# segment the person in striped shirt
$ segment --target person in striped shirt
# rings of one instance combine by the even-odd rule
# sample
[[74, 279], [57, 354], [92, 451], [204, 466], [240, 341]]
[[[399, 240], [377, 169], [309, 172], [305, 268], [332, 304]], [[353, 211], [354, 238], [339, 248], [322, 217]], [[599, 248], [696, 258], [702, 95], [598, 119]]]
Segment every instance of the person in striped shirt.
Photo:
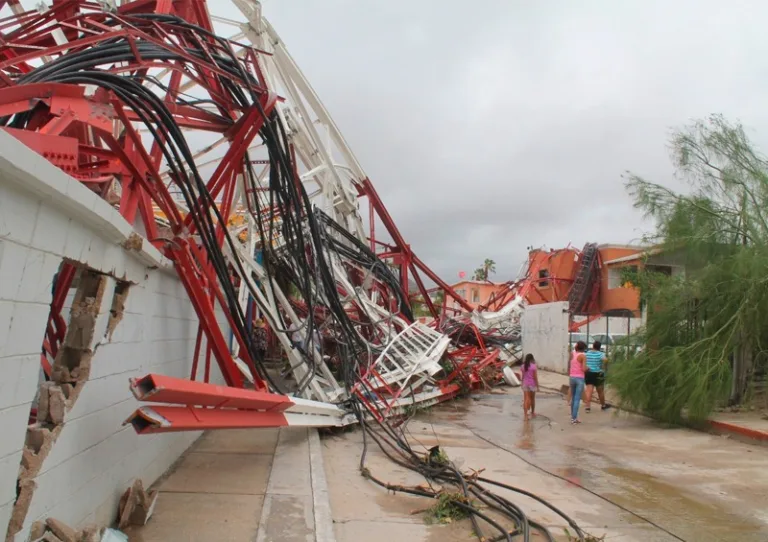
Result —
[[586, 391], [587, 395], [585, 412], [590, 412], [593, 393], [596, 387], [601, 406], [601, 410], [606, 410], [610, 407], [605, 403], [604, 383], [605, 379], [604, 364], [608, 361], [605, 354], [601, 351], [602, 346], [599, 341], [595, 341], [591, 349], [586, 354], [586, 364], [587, 370], [585, 376]]

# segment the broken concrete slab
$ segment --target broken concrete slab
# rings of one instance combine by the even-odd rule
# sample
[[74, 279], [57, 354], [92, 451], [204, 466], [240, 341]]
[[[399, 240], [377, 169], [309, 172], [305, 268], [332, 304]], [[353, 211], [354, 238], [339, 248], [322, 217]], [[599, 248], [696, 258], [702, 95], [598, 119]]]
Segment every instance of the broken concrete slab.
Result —
[[79, 533], [79, 542], [100, 542], [102, 537], [101, 536], [101, 529], [93, 524], [82, 529]]
[[[36, 488], [34, 481], [63, 427], [67, 411], [72, 407], [89, 377], [97, 325], [101, 327], [101, 337], [106, 334], [107, 323], [111, 313], [107, 311], [105, 303], [113, 301], [104, 297], [105, 291], [115, 283], [113, 279], [92, 270], [86, 270], [81, 276], [70, 312], [70, 318], [63, 344], [57, 353], [51, 372], [51, 381], [42, 383], [39, 388], [36, 424], [28, 428], [19, 468], [18, 493], [5, 536], [10, 541], [22, 529]], [[59, 522], [49, 523], [49, 533], [44, 533], [43, 537], [53, 538], [65, 542], [81, 542], [81, 534]], [[86, 537], [94, 538], [91, 533], [86, 533]], [[117, 304], [124, 304], [124, 299]]]
[[111, 343], [113, 334], [117, 326], [123, 318], [126, 303], [130, 284], [122, 281], [116, 281], [110, 314], [107, 326], [106, 337]]
[[118, 526], [121, 530], [130, 525], [146, 525], [152, 515], [158, 496], [158, 491], [145, 491], [141, 479], [136, 479], [132, 485], [125, 492], [121, 498], [119, 505], [118, 516]]
[[59, 425], [53, 428], [52, 430], [39, 424], [35, 424], [28, 427], [26, 436], [25, 447], [22, 453], [21, 469], [20, 478], [24, 478], [28, 479], [33, 478], [38, 474], [44, 460], [50, 452], [55, 441], [64, 426]]
[[46, 525], [51, 532], [63, 542], [80, 542], [80, 538], [77, 531], [63, 522], [54, 518], [46, 518]]
[[52, 382], [43, 382], [39, 388], [37, 408], [36, 418], [38, 422], [43, 423], [48, 419], [49, 413], [49, 389], [56, 384]]
[[66, 398], [62, 389], [58, 386], [52, 386], [48, 388], [49, 393], [48, 418], [50, 422], [56, 425], [63, 424], [67, 408]]
[[13, 535], [21, 530], [25, 520], [36, 486], [35, 480], [22, 477], [18, 481], [19, 491], [8, 526], [8, 534]]
[[46, 524], [42, 521], [35, 521], [32, 525], [30, 529], [30, 537], [32, 541], [42, 538], [46, 531]]

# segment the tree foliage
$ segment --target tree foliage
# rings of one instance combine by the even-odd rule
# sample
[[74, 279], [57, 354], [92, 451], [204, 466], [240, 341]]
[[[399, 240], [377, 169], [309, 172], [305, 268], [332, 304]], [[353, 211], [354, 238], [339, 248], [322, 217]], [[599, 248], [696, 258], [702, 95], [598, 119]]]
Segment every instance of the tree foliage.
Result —
[[496, 271], [495, 266], [495, 261], [491, 259], [485, 259], [482, 265], [474, 271], [474, 280], [481, 281], [488, 281], [491, 274], [495, 274]]
[[740, 399], [746, 387], [742, 372], [737, 371], [735, 387], [733, 363], [762, 358], [768, 339], [768, 250], [768, 162], [755, 151], [741, 125], [730, 123], [720, 116], [712, 116], [674, 134], [671, 141], [672, 156], [677, 170], [690, 183], [690, 190], [684, 194], [632, 174], [627, 175], [626, 186], [638, 207], [657, 222], [657, 230], [648, 239], [685, 266], [685, 276], [667, 276], [646, 267], [626, 279], [640, 289], [642, 300], [648, 311], [648, 322], [643, 332], [646, 348], [638, 355], [618, 362], [611, 373], [611, 382], [625, 403], [669, 421], [678, 421], [683, 415], [692, 420], [704, 420], [720, 402]]

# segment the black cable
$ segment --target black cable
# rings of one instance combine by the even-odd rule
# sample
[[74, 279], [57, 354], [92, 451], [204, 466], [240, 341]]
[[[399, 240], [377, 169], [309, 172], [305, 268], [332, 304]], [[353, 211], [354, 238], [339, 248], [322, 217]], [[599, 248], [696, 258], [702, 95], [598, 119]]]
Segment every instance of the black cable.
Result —
[[[288, 134], [275, 113], [267, 115], [259, 101], [258, 82], [243, 66], [226, 40], [172, 15], [144, 14], [124, 18], [137, 26], [162, 22], [183, 29], [189, 42], [180, 51], [139, 39], [131, 44], [121, 37], [64, 55], [17, 78], [17, 84], [52, 82], [93, 85], [113, 92], [145, 125], [160, 149], [174, 186], [178, 188], [186, 204], [206, 259], [198, 265], [210, 264], [219, 283], [226, 308], [253, 361], [252, 372], [270, 383], [271, 388], [282, 393], [256, 353], [229, 269], [232, 264], [242, 278], [251, 276], [236, 255], [238, 251], [217, 204], [194, 163], [194, 158], [182, 130], [162, 99], [143, 85], [149, 83], [168, 89], [152, 77], [135, 75], [120, 76], [97, 68], [135, 60], [134, 46], [144, 59], [176, 63], [201, 71], [213, 67], [228, 75], [212, 75], [218, 87], [205, 102], [176, 98], [179, 105], [213, 104], [219, 109], [218, 120], [235, 124], [235, 113], [255, 108], [263, 122], [259, 132], [269, 157], [269, 203], [264, 209], [258, 196], [256, 177], [247, 152], [241, 165], [254, 195], [252, 202], [246, 195], [248, 210], [255, 222], [265, 255], [266, 280], [262, 280], [263, 287], [272, 289], [276, 269], [282, 266], [306, 303], [305, 340], [299, 348], [308, 367], [308, 375], [299, 385], [301, 390], [309, 384], [318, 369], [313, 354], [316, 309], [327, 310], [329, 326], [336, 335], [342, 375], [350, 399], [346, 403], [358, 419], [365, 437], [360, 469], [380, 485], [365, 467], [369, 439], [375, 442], [391, 460], [432, 480], [457, 486], [465, 497], [479, 494], [497, 511], [515, 522], [526, 541], [530, 534], [529, 526], [540, 527], [528, 519], [519, 507], [481, 487], [451, 466], [429, 464], [412, 450], [404, 433], [393, 430], [378, 402], [364, 403], [353, 391], [375, 397], [375, 391], [366, 378], [369, 366], [383, 347], [365, 339], [366, 333], [376, 333], [375, 318], [352, 320], [339, 296], [335, 263], [363, 270], [375, 279], [377, 287], [397, 302], [400, 314], [408, 321], [413, 321], [406, 284], [401, 284], [389, 268], [363, 243], [310, 203], [305, 187], [296, 177]], [[512, 535], [478, 508], [456, 501], [469, 515], [480, 537], [479, 518], [498, 530], [509, 541]], [[24, 112], [0, 119], [0, 124], [25, 129], [35, 112]], [[229, 262], [217, 240], [220, 225], [225, 245], [236, 256]], [[277, 217], [280, 221], [282, 246], [273, 248]], [[403, 492], [434, 498], [436, 494], [402, 487]], [[106, 17], [107, 24], [118, 25], [122, 19]], [[257, 298], [250, 282], [245, 282], [251, 296]], [[265, 215], [271, 219], [268, 228], [263, 224]], [[278, 314], [279, 324], [285, 326], [282, 315]], [[467, 341], [460, 329], [459, 340]]]

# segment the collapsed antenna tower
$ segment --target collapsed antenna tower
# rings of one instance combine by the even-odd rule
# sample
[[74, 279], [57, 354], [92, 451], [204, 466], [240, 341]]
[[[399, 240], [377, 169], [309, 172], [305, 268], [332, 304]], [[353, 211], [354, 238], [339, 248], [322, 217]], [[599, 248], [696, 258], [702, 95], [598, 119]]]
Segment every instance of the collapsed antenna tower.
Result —
[[[472, 308], [413, 253], [323, 104], [262, 12], [258, 1], [232, 0], [245, 18], [241, 23], [209, 14], [210, 6], [201, 0], [106, 2], [67, 0], [29, 10], [19, 1], [1, 1], [3, 43], [0, 47], [0, 127], [109, 202], [134, 226], [138, 240], [156, 246], [173, 264], [200, 319], [194, 358], [188, 381], [151, 374], [130, 383], [137, 399], [156, 404], [140, 407], [128, 421], [139, 433], [294, 424], [341, 425], [358, 420], [360, 403], [367, 416], [382, 420], [415, 403], [431, 404], [501, 378], [503, 340], [489, 341], [490, 334], [470, 323], [456, 326], [456, 315], [434, 302], [426, 285], [436, 285], [466, 313]], [[48, 375], [67, 327], [61, 315], [62, 300], [76, 273], [73, 265], [65, 264], [58, 276], [41, 363]], [[261, 317], [285, 356], [284, 366], [270, 366], [253, 333], [252, 322]], [[412, 314], [415, 297], [427, 308], [432, 323], [422, 322]], [[375, 221], [383, 224], [390, 242], [376, 237]], [[233, 28], [228, 38], [215, 34], [214, 25]], [[225, 386], [214, 385], [214, 363]], [[412, 280], [419, 292], [408, 291]]]

